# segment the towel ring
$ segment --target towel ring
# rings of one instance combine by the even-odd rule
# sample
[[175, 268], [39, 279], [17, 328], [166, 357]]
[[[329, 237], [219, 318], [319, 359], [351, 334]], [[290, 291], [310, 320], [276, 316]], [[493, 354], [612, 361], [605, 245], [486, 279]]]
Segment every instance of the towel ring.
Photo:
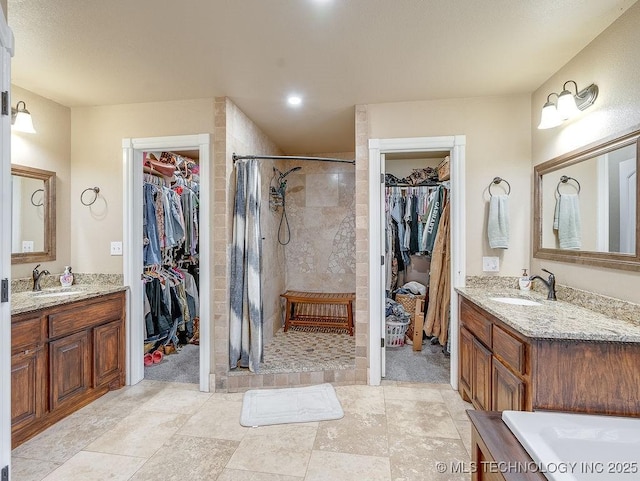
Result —
[[490, 196], [492, 196], [491, 187], [494, 184], [499, 184], [502, 182], [506, 183], [508, 187], [507, 195], [510, 195], [511, 189], [509, 182], [504, 179], [500, 177], [495, 177], [489, 185], [488, 189]]
[[572, 177], [571, 177], [565, 175], [561, 176], [560, 180], [557, 185], [556, 191], [558, 195], [560, 195], [559, 188], [561, 183], [566, 184], [569, 180], [573, 180], [577, 185], [577, 193], [579, 194], [581, 190], [581, 186], [578, 180]]
[[40, 192], [44, 193], [44, 189], [38, 189], [34, 191], [31, 196], [31, 204], [37, 207], [45, 205], [44, 204], [44, 198], [42, 202], [43, 203], [37, 204], [34, 201], [34, 196], [39, 192]]
[[[100, 191], [99, 187], [95, 187], [91, 188], [88, 188], [84, 190], [81, 194], [80, 199], [82, 204], [86, 206], [90, 206], [95, 203], [96, 199], [97, 201], [98, 194]], [[89, 202], [85, 202], [84, 199], [84, 194], [89, 191], [93, 191], [95, 195], [93, 200]]]

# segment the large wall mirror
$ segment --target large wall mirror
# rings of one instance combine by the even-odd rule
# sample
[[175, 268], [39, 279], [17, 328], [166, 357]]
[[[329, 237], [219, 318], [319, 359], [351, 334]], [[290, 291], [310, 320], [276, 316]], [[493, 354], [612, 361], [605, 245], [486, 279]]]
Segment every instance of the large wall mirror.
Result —
[[56, 260], [56, 217], [55, 172], [12, 164], [12, 264], [38, 262]]
[[534, 257], [559, 261], [586, 264], [628, 270], [640, 270], [639, 226], [640, 218], [638, 203], [640, 189], [637, 176], [640, 130], [636, 130], [592, 145], [537, 165], [534, 170], [535, 177], [534, 194]]

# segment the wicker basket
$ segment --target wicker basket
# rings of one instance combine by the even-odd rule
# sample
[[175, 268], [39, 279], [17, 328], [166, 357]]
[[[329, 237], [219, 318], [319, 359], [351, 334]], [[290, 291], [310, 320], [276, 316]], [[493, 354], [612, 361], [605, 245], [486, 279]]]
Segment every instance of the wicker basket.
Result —
[[439, 164], [437, 168], [438, 174], [438, 180], [441, 181], [445, 181], [450, 179], [450, 157], [446, 156], [444, 160]]
[[410, 324], [407, 329], [407, 333], [409, 338], [413, 339], [413, 327], [415, 324], [415, 318], [416, 304], [418, 299], [425, 300], [425, 295], [398, 294], [396, 294], [395, 301], [402, 305], [405, 310], [411, 316], [411, 320]]
[[399, 347], [404, 345], [406, 332], [409, 325], [409, 321], [403, 322], [396, 321], [392, 321], [386, 320], [386, 336], [385, 347]]

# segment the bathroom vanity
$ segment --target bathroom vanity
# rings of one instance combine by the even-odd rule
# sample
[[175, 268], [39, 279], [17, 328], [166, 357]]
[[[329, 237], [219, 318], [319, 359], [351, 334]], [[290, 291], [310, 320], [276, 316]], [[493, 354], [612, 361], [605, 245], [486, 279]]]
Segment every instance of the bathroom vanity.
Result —
[[117, 389], [125, 385], [125, 289], [121, 288], [76, 290], [71, 293], [62, 290], [38, 293], [25, 292], [13, 295], [11, 326], [12, 331], [11, 376], [12, 395], [11, 400], [12, 446], [15, 447], [56, 422], [113, 389]]
[[[461, 288], [459, 306], [460, 317], [459, 344], [459, 391], [463, 399], [471, 402], [476, 409], [492, 411], [515, 410], [551, 410], [639, 417], [640, 385], [637, 381], [637, 370], [640, 365], [640, 327], [629, 322], [611, 318], [563, 301], [548, 301], [539, 294], [522, 295], [516, 290], [493, 292], [478, 288]], [[505, 303], [505, 299], [514, 299], [513, 304]]]

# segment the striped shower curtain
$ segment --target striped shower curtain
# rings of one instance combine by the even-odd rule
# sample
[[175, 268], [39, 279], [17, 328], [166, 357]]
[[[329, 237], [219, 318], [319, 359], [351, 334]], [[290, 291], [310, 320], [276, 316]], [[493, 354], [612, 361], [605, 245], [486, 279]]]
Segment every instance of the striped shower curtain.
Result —
[[261, 270], [261, 234], [260, 227], [261, 181], [258, 161], [254, 159], [236, 161], [236, 188], [233, 225], [233, 242], [231, 256], [230, 289], [229, 352], [230, 368], [247, 367], [255, 373], [263, 357], [263, 320], [262, 295], [260, 274]]

